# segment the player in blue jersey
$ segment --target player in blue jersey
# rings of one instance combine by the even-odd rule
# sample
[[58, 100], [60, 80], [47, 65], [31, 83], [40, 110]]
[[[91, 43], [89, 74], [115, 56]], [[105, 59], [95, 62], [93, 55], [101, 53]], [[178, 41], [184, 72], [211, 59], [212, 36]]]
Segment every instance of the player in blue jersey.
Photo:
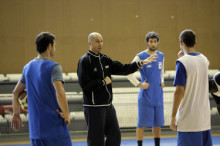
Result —
[[22, 123], [20, 116], [20, 105], [18, 101], [19, 94], [23, 92], [25, 88], [27, 89], [29, 122], [29, 130], [31, 142], [31, 146], [72, 146], [70, 134], [67, 126], [70, 122], [68, 106], [63, 85], [64, 82], [62, 74], [62, 67], [57, 63], [50, 60], [54, 56], [55, 50], [55, 36], [48, 32], [42, 32], [37, 36], [36, 41], [36, 49], [38, 53], [38, 57], [32, 60], [26, 65], [24, 67], [21, 79], [18, 82], [13, 92], [13, 109], [12, 128], [16, 131], [20, 130]]
[[176, 89], [174, 93], [174, 97], [172, 113], [170, 127], [173, 130], [178, 130], [177, 146], [212, 146], [211, 131], [210, 132], [211, 126], [210, 112], [209, 93], [208, 70], [209, 62], [207, 58], [203, 54], [196, 52], [195, 48], [196, 42], [196, 38], [195, 33], [191, 30], [184, 30], [180, 35], [180, 46], [182, 53], [180, 52], [178, 56], [180, 57], [176, 62], [176, 74], [174, 82], [174, 86], [176, 86]]
[[161, 52], [157, 51], [157, 47], [159, 43], [159, 35], [155, 32], [150, 32], [146, 35], [146, 39], [147, 49], [137, 54], [132, 62], [137, 62], [141, 60], [145, 59], [154, 54], [158, 54], [157, 62], [152, 62], [143, 66], [143, 67], [139, 69], [141, 76], [141, 82], [138, 81], [134, 75], [135, 74], [131, 74], [127, 77], [133, 85], [136, 86], [140, 87], [140, 91], [138, 97], [138, 120], [136, 132], [137, 138], [138, 146], [142, 146], [144, 135], [144, 128], [147, 127], [152, 127], [152, 132], [154, 137], [155, 143], [156, 146], [159, 146], [160, 144], [161, 127], [164, 125], [164, 120], [163, 99], [163, 95], [164, 79], [163, 75], [164, 69], [164, 54]]

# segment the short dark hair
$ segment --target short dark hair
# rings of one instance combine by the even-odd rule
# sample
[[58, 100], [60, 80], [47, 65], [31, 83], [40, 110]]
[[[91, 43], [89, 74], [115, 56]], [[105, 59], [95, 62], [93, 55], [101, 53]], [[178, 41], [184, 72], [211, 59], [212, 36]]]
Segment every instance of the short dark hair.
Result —
[[182, 31], [180, 35], [179, 39], [183, 41], [187, 47], [194, 47], [196, 39], [195, 33], [191, 30], [187, 29], [187, 30]]
[[55, 38], [56, 37], [52, 34], [48, 32], [41, 32], [36, 38], [36, 43], [35, 41], [36, 45], [36, 49], [39, 54], [40, 54], [46, 51], [47, 48], [50, 43], [52, 46], [53, 46]]
[[158, 33], [154, 32], [149, 32], [146, 36], [146, 42], [148, 42], [150, 38], [156, 38], [158, 43], [159, 41], [159, 37]]

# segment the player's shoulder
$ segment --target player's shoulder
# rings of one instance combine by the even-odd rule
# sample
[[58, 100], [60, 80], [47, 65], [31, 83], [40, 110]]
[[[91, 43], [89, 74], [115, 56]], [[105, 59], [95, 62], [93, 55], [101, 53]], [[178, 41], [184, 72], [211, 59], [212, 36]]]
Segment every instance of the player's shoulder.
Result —
[[185, 54], [185, 55], [177, 59], [177, 61], [180, 61], [181, 62], [188, 59], [188, 57], [191, 57], [189, 55]]
[[138, 57], [145, 55], [147, 55], [146, 51], [142, 51], [140, 52], [135, 56], [140, 56]]
[[27, 63], [24, 67], [25, 68], [26, 68], [32, 64], [37, 61], [37, 58], [35, 58], [33, 59]]
[[54, 65], [53, 70], [62, 70], [62, 66], [61, 65], [57, 63], [58, 64]]
[[209, 64], [210, 63], [207, 57], [201, 53], [200, 52], [200, 56]]
[[45, 62], [47, 62], [48, 66], [51, 66], [52, 68], [57, 65], [58, 65], [58, 63], [49, 59], [46, 59]]
[[164, 56], [164, 53], [159, 51], [157, 51], [157, 54]]
[[[191, 55], [187, 54], [185, 54], [185, 55], [177, 59], [177, 61], [184, 62], [190, 62], [195, 59], [197, 58], [194, 58], [195, 56]], [[197, 54], [196, 57], [202, 58], [205, 60], [209, 60], [205, 57], [207, 56], [202, 55], [204, 54], [198, 53], [198, 56]]]
[[52, 64], [56, 64], [54, 65], [58, 64], [58, 63], [49, 59], [47, 61], [51, 63]]
[[202, 57], [207, 59], [207, 57], [203, 54], [198, 52], [201, 57], [202, 55]]
[[26, 67], [32, 63], [35, 59], [34, 59], [30, 61], [26, 64], [25, 65], [24, 67]]

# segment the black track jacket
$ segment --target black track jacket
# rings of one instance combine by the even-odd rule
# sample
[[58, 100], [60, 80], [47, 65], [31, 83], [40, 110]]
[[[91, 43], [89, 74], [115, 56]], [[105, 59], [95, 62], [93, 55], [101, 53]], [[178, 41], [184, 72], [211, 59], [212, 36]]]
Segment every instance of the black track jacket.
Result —
[[121, 64], [120, 62], [116, 61], [112, 61], [109, 57], [105, 55], [100, 53], [97, 55], [90, 51], [88, 51], [85, 55], [81, 57], [78, 63], [78, 67], [77, 72], [79, 83], [82, 89], [83, 93], [83, 100], [84, 98], [83, 105], [86, 106], [109, 106], [112, 102], [113, 97], [112, 92], [112, 84], [110, 84], [106, 85], [104, 80], [106, 76], [110, 77], [111, 79], [111, 75], [127, 75], [137, 71], [138, 67], [138, 63], [134, 62], [130, 64]]

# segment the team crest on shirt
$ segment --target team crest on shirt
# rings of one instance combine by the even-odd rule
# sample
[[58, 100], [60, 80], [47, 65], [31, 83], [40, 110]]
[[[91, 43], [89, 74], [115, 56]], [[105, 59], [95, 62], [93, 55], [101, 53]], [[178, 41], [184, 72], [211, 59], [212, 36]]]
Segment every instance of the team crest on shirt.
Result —
[[97, 72], [97, 68], [94, 68], [94, 72]]
[[105, 68], [108, 69], [109, 67], [109, 65], [106, 65]]
[[158, 62], [158, 68], [161, 69], [162, 69], [162, 62]]
[[151, 68], [153, 66], [150, 64], [146, 66], [148, 67], [146, 68]]

